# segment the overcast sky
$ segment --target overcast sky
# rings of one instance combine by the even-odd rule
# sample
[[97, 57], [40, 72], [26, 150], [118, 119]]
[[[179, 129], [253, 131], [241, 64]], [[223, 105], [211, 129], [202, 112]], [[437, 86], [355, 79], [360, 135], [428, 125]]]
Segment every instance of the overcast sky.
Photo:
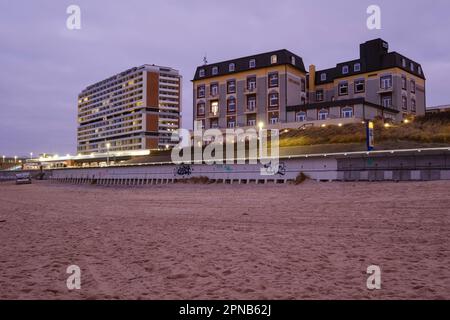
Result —
[[[450, 0], [412, 0], [381, 1], [377, 0], [323, 0], [301, 1], [229, 0], [127, 1], [63, 0], [44, 1], [0, 0], [0, 153], [13, 156], [44, 152], [63, 154], [76, 152], [76, 125], [77, 95], [86, 86], [129, 68], [147, 63], [173, 67], [179, 70], [184, 77], [183, 92], [183, 126], [190, 127], [192, 120], [192, 88], [191, 81], [196, 66], [200, 65], [206, 52], [209, 63], [284, 48], [302, 56], [306, 67], [313, 63], [319, 68], [333, 67], [338, 62], [359, 58], [359, 44], [367, 40], [380, 37], [389, 42], [391, 51], [397, 51], [422, 64], [427, 80], [427, 105], [450, 104]], [[382, 30], [368, 30], [366, 26], [366, 9], [371, 3], [381, 6]], [[81, 7], [81, 30], [67, 30], [66, 25], [66, 9], [71, 3]]]

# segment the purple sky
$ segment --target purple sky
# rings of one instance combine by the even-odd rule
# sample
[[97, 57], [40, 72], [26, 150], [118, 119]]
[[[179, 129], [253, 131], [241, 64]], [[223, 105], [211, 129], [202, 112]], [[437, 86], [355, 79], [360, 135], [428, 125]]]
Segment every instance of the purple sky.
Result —
[[[333, 67], [338, 62], [358, 58], [359, 44], [367, 40], [380, 37], [389, 42], [390, 50], [397, 51], [421, 63], [427, 78], [427, 105], [450, 104], [449, 80], [447, 76], [450, 72], [450, 0], [421, 1], [413, 0], [379, 1], [354, 0], [338, 1], [332, 0], [294, 1], [236, 0], [120, 1], [42, 0], [36, 1], [0, 0], [0, 154], [15, 155], [37, 154], [42, 152], [63, 154], [76, 152], [76, 114], [77, 94], [86, 86], [131, 67], [148, 63], [168, 66], [178, 69], [184, 77], [183, 105], [184, 127], [190, 127], [192, 120], [192, 90], [191, 81], [196, 66], [201, 64], [205, 52], [210, 63], [272, 50], [286, 48], [303, 57], [306, 67], [313, 62], [319, 68]], [[369, 31], [366, 26], [366, 8], [371, 4], [378, 4], [382, 10], [382, 30]], [[81, 7], [82, 30], [66, 30], [66, 7], [74, 3]]]

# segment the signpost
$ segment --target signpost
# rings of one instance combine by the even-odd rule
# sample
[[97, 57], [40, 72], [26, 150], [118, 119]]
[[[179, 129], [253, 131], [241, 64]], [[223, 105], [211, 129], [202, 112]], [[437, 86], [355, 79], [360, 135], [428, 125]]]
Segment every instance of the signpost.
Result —
[[374, 123], [371, 121], [367, 121], [366, 124], [366, 141], [367, 149], [368, 151], [372, 151], [374, 148]]

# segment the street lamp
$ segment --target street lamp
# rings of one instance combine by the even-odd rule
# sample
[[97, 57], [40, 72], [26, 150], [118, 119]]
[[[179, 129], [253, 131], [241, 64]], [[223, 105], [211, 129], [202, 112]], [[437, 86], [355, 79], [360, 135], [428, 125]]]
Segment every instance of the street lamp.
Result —
[[109, 166], [109, 150], [111, 146], [112, 145], [108, 142], [107, 144], [106, 142], [107, 154], [107, 166]]
[[15, 156], [14, 157], [14, 163], [18, 162], [17, 161], [17, 158], [19, 157]]
[[30, 161], [33, 157], [33, 152], [30, 152]]
[[262, 130], [263, 126], [264, 128], [264, 124], [262, 121], [258, 123], [259, 130]]
[[3, 155], [2, 158], [2, 162], [5, 163], [5, 155]]

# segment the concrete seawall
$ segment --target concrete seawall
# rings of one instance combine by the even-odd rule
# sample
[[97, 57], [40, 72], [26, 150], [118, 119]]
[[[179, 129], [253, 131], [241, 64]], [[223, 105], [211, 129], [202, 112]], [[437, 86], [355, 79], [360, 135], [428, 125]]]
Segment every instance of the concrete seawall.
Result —
[[443, 150], [415, 150], [369, 153], [362, 152], [343, 154], [290, 156], [279, 160], [278, 170], [272, 175], [261, 175], [262, 164], [216, 164], [212, 165], [202, 164], [163, 164], [159, 163], [101, 168], [72, 168], [52, 170], [50, 178], [55, 181], [74, 183], [86, 183], [104, 185], [146, 185], [171, 183], [195, 177], [208, 177], [211, 181], [221, 183], [284, 183], [294, 180], [300, 172], [315, 180], [322, 181], [411, 181], [450, 180], [450, 152], [447, 148]]

